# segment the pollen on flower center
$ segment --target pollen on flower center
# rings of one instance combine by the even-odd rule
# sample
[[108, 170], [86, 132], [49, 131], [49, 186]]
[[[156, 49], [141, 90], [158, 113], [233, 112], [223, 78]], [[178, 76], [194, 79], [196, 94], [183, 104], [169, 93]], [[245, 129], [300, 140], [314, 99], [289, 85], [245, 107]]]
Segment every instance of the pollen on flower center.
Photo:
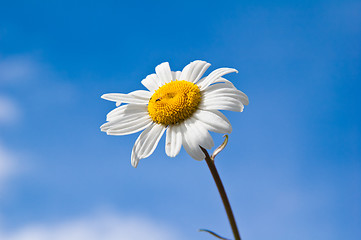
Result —
[[148, 111], [150, 116], [154, 122], [165, 125], [177, 124], [192, 116], [192, 115], [196, 110], [201, 98], [200, 90], [197, 85], [187, 81], [184, 80], [180, 81], [173, 81], [162, 86], [154, 93], [150, 99], [148, 106]]

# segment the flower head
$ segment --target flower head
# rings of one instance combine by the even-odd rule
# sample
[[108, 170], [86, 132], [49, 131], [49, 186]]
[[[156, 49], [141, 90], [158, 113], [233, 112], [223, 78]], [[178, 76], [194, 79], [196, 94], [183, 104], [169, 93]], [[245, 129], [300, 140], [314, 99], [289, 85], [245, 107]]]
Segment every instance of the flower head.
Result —
[[199, 146], [209, 149], [214, 146], [213, 139], [208, 131], [219, 133], [231, 133], [232, 127], [229, 121], [219, 110], [226, 110], [242, 112], [244, 107], [248, 102], [248, 97], [242, 92], [236, 89], [231, 82], [221, 76], [238, 71], [231, 68], [220, 68], [213, 71], [208, 76], [201, 78], [210, 65], [206, 62], [197, 60], [190, 63], [181, 71], [172, 72], [167, 61], [155, 67], [156, 73], [149, 75], [141, 82], [149, 91], [139, 90], [126, 94], [114, 93], [104, 94], [101, 98], [116, 102], [117, 108], [111, 111], [107, 116], [107, 122], [101, 126], [101, 130], [110, 135], [125, 135], [144, 130], [139, 136], [135, 143], [132, 151], [131, 162], [135, 168], [138, 164], [140, 159], [146, 158], [152, 154], [165, 131], [166, 131], [166, 140], [165, 151], [168, 156], [175, 157], [183, 146], [189, 155], [196, 160], [202, 160], [205, 156]]

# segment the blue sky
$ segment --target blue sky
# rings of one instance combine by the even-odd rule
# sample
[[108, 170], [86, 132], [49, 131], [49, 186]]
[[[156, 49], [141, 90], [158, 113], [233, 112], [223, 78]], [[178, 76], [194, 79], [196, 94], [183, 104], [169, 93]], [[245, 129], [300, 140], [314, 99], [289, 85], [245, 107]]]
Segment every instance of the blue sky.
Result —
[[[164, 136], [154, 153], [135, 169], [130, 164], [131, 149], [138, 134], [120, 137], [108, 136], [98, 130], [114, 104], [100, 99], [101, 94], [112, 92], [126, 93], [144, 88], [139, 81], [154, 72], [154, 66], [169, 60], [172, 70], [180, 70], [191, 61], [199, 59], [212, 63], [210, 71], [223, 66], [237, 68], [240, 72], [226, 77], [249, 96], [250, 103], [242, 113], [224, 112], [234, 126], [228, 146], [215, 160], [227, 190], [243, 239], [255, 239], [357, 239], [361, 238], [361, 115], [360, 111], [361, 49], [361, 1], [228, 1], [135, 2], [107, 1], [0, 1], [0, 239], [10, 240], [85, 239], [155, 239], [159, 240], [198, 239], [213, 239], [209, 234], [196, 232], [200, 228], [207, 228], [227, 237], [232, 237], [220, 199], [205, 162], [195, 161], [183, 151], [175, 158], [168, 158], [164, 151]], [[221, 144], [222, 136], [214, 133], [215, 142]]]

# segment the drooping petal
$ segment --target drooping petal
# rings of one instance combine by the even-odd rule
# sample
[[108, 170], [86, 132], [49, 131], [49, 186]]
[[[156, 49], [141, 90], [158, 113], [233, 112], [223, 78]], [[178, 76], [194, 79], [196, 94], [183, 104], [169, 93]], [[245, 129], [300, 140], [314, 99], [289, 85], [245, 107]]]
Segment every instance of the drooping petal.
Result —
[[238, 73], [239, 72], [235, 69], [231, 68], [219, 68], [210, 73], [202, 82], [197, 83], [197, 84], [200, 88], [200, 90], [204, 90], [206, 88], [210, 85], [218, 81], [220, 80], [218, 79], [224, 75], [234, 72]]
[[192, 117], [181, 124], [182, 130], [182, 135], [183, 145], [188, 154], [190, 154], [193, 158], [197, 160], [201, 160], [205, 158], [205, 156], [203, 152], [200, 148], [201, 145], [204, 148], [209, 149], [213, 147], [214, 145], [213, 139], [206, 128], [194, 118]]
[[180, 127], [177, 125], [170, 125], [167, 130], [166, 135], [166, 143], [165, 148], [166, 154], [170, 157], [175, 157], [180, 151], [182, 143], [182, 136]]
[[199, 143], [198, 145], [203, 147], [207, 149], [210, 149], [215, 146], [214, 145], [213, 139], [208, 131], [204, 126], [204, 125], [197, 121], [193, 118], [191, 118], [189, 122], [189, 123], [193, 125], [193, 130], [199, 137]]
[[211, 64], [208, 63], [204, 61], [196, 60], [187, 65], [182, 71], [180, 78], [180, 80], [184, 80], [195, 83], [198, 81], [209, 67]]
[[135, 143], [132, 152], [131, 159], [131, 163], [133, 167], [137, 167], [139, 160], [147, 157], [151, 155], [154, 151], [166, 128], [162, 125], [154, 123], [148, 127], [140, 134]]
[[172, 75], [170, 67], [168, 62], [165, 62], [159, 65], [155, 68], [156, 73], [162, 85], [163, 85], [170, 82], [172, 79]]
[[177, 125], [172, 125], [168, 127], [166, 135], [165, 150], [166, 154], [170, 157], [174, 157], [177, 156], [182, 146], [182, 135], [180, 127]]
[[153, 74], [148, 75], [146, 78], [141, 81], [141, 82], [149, 91], [153, 93], [161, 86], [162, 86], [160, 81], [157, 75], [153, 73]]
[[222, 113], [217, 110], [204, 110], [198, 109], [193, 115], [193, 117], [204, 124], [206, 128], [210, 131], [218, 133], [231, 133], [232, 131], [232, 127], [229, 121]]
[[187, 133], [187, 130], [183, 124], [181, 125], [182, 133], [182, 144], [187, 153], [194, 159], [199, 160], [201, 160], [205, 158], [205, 156], [201, 149], [198, 147], [199, 148], [194, 148], [194, 144], [192, 144], [191, 137], [192, 137], [190, 132]]
[[104, 94], [100, 97], [107, 100], [116, 102], [117, 107], [123, 103], [145, 104], [147, 104], [152, 94], [148, 91], [142, 90], [136, 90], [138, 91], [134, 91], [128, 94], [114, 93]]

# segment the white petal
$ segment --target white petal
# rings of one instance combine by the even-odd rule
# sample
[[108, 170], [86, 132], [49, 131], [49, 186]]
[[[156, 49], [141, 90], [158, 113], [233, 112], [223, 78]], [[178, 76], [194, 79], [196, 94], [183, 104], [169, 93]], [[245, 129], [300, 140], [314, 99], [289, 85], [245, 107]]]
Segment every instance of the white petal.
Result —
[[100, 97], [102, 98], [111, 101], [112, 101], [116, 102], [117, 106], [118, 106], [123, 103], [145, 104], [147, 104], [152, 94], [148, 91], [142, 90], [136, 90], [138, 91], [134, 91], [128, 94], [114, 93], [105, 94]]
[[144, 116], [132, 120], [132, 121], [127, 120], [126, 122], [115, 122], [117, 123], [110, 122], [106, 123], [101, 126], [101, 131], [106, 131], [108, 135], [126, 135], [130, 134], [135, 133], [144, 129], [151, 125], [152, 121], [149, 116]]
[[157, 75], [155, 74], [151, 74], [141, 81], [141, 82], [149, 91], [153, 93], [161, 86], [162, 86], [160, 81]]
[[182, 71], [182, 73], [180, 77], [181, 80], [185, 80], [191, 82], [196, 83], [202, 76], [209, 67], [211, 64], [208, 63], [204, 61], [196, 60], [187, 65]]
[[172, 75], [173, 81], [180, 80], [182, 79], [180, 79], [181, 73], [181, 71], [174, 71], [176, 72], [172, 71]]
[[107, 121], [111, 121], [114, 118], [116, 118], [125, 114], [132, 114], [141, 112], [145, 113], [149, 113], [148, 112], [147, 108], [148, 106], [144, 104], [125, 104], [127, 105], [123, 105], [114, 109], [107, 114]]
[[248, 105], [249, 101], [247, 95], [245, 94], [241, 91], [235, 88], [234, 86], [227, 83], [218, 83], [220, 84], [215, 84], [210, 86], [204, 90], [202, 92], [202, 96], [208, 98], [209, 98], [230, 97], [241, 101], [244, 105]]
[[193, 131], [197, 134], [199, 138], [198, 140], [199, 144], [197, 145], [204, 147], [202, 148], [210, 149], [215, 146], [214, 145], [213, 139], [208, 131], [200, 121], [199, 123], [196, 119], [192, 118], [191, 117], [193, 127]]
[[154, 151], [166, 128], [162, 125], [154, 123], [147, 128], [142, 132], [138, 138], [135, 143], [132, 151], [131, 162], [133, 166], [133, 167], [137, 167], [139, 160], [147, 157], [151, 155]]
[[206, 94], [210, 92], [220, 91], [224, 90], [222, 91], [230, 92], [235, 91], [237, 90], [233, 84], [225, 83], [217, 83], [219, 84], [214, 84], [208, 87], [202, 91], [202, 92]]
[[194, 148], [194, 144], [192, 144], [192, 134], [191, 132], [187, 132], [187, 130], [184, 124], [181, 124], [182, 134], [182, 144], [187, 153], [193, 158], [197, 160], [201, 160], [205, 158], [205, 156], [201, 149], [198, 147]]
[[101, 128], [102, 131], [107, 130], [111, 128], [115, 128], [115, 125], [120, 125], [124, 124], [131, 123], [141, 118], [149, 117], [149, 115], [145, 113], [141, 112], [136, 112], [138, 113], [127, 114], [123, 114], [113, 118], [108, 122], [102, 125]]
[[110, 129], [117, 129], [122, 128], [122, 126], [126, 124], [130, 124], [138, 122], [142, 119], [146, 120], [151, 118], [147, 112], [132, 112], [134, 113], [121, 114], [115, 117], [113, 117], [106, 123], [101, 126], [102, 131]]
[[170, 67], [168, 62], [165, 62], [159, 65], [155, 68], [156, 73], [162, 85], [163, 85], [170, 82], [172, 79], [172, 75]]
[[193, 115], [193, 117], [202, 122], [210, 132], [211, 131], [218, 133], [231, 133], [232, 131], [232, 127], [228, 119], [220, 112], [216, 110], [209, 110], [207, 111], [198, 109]]
[[210, 85], [220, 80], [219, 79], [219, 78], [229, 73], [236, 72], [236, 73], [239, 72], [235, 69], [231, 68], [219, 68], [210, 73], [203, 81], [197, 84], [200, 88], [200, 90], [204, 90], [206, 88]]
[[[213, 83], [225, 83], [229, 84], [234, 87], [233, 83], [230, 81], [222, 77], [217, 78], [216, 81], [215, 79]], [[206, 77], [204, 77], [198, 81], [197, 84], [199, 86], [203, 85], [202, 84], [206, 79]]]
[[186, 65], [183, 69], [181, 73], [179, 81], [180, 80], [184, 80], [188, 79], [189, 75], [190, 70], [191, 72], [192, 66], [191, 68], [192, 64], [191, 62], [190, 64]]
[[203, 110], [227, 110], [241, 112], [243, 111], [244, 106], [241, 101], [234, 98], [225, 96], [225, 97], [210, 98], [204, 97], [198, 107]]
[[196, 61], [197, 63], [194, 67], [192, 74], [190, 78], [190, 81], [194, 83], [196, 83], [203, 75], [206, 71], [206, 70], [212, 65], [208, 63], [203, 61]]
[[180, 128], [178, 125], [170, 125], [167, 130], [166, 135], [166, 143], [165, 148], [166, 154], [170, 157], [175, 157], [180, 151], [182, 143], [182, 136]]
[[249, 101], [248, 96], [241, 91], [240, 92], [242, 96], [241, 101], [243, 105], [248, 105], [249, 103]]
[[128, 94], [128, 95], [132, 96], [136, 98], [145, 100], [146, 103], [148, 103], [150, 98], [151, 98], [152, 94], [148, 91], [144, 90], [138, 90], [134, 91]]
[[107, 132], [108, 135], [125, 135], [134, 133], [142, 130], [148, 126], [152, 123], [152, 121], [149, 116], [147, 109], [147, 105], [129, 104], [118, 107], [107, 114], [107, 121], [110, 121], [101, 126], [101, 131]]
[[193, 158], [197, 160], [201, 160], [205, 158], [205, 156], [203, 152], [200, 148], [201, 145], [204, 148], [209, 149], [213, 147], [214, 145], [213, 139], [205, 127], [194, 118], [190, 118], [181, 124], [182, 128], [183, 140], [183, 145], [185, 149]]

